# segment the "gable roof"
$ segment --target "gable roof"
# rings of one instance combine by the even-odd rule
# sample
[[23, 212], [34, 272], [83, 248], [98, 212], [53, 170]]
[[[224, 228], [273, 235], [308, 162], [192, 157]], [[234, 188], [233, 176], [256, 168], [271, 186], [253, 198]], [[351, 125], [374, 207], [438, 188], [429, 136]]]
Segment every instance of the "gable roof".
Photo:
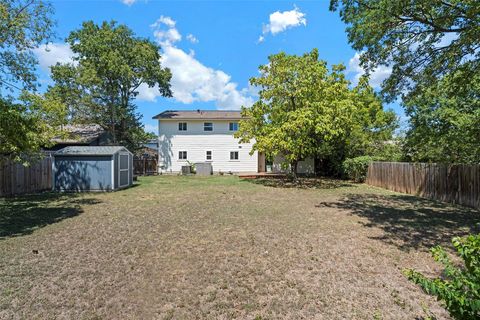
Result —
[[206, 110], [189, 110], [183, 111], [171, 110], [167, 110], [153, 117], [153, 119], [163, 119], [167, 120], [171, 119], [194, 120], [239, 120], [243, 118], [239, 110], [233, 111]]
[[130, 152], [125, 147], [121, 146], [70, 146], [59, 150], [59, 151], [55, 152], [54, 156], [96, 156], [94, 155], [102, 156], [106, 156], [113, 155], [120, 151], [125, 151]]
[[64, 137], [58, 137], [53, 139], [54, 142], [58, 144], [88, 144], [99, 138], [101, 136], [107, 132], [99, 125], [95, 124], [75, 124], [73, 125], [66, 125], [61, 129], [66, 133]]

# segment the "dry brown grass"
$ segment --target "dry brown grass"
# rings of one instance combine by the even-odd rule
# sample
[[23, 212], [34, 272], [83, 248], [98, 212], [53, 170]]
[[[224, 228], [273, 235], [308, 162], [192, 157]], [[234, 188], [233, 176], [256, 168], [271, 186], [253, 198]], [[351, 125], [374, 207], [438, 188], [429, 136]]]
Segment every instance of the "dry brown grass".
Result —
[[470, 232], [478, 213], [360, 185], [326, 182], [326, 188], [284, 188], [278, 184], [272, 187], [227, 177], [204, 178], [166, 176], [142, 178], [139, 186], [115, 193], [31, 196], [0, 202], [0, 319], [324, 319], [412, 319], [424, 317], [426, 308], [439, 319], [449, 318], [439, 304], [405, 279], [401, 273], [402, 268], [413, 267], [431, 275], [440, 272], [427, 250], [434, 243], [447, 244], [452, 236]]

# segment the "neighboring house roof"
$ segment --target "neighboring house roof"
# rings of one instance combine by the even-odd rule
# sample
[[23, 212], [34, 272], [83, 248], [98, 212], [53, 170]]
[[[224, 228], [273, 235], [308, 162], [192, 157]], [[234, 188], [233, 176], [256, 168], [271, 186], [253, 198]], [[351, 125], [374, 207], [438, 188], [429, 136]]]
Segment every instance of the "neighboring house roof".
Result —
[[107, 132], [99, 125], [95, 124], [85, 124], [81, 125], [66, 125], [61, 129], [66, 132], [66, 136], [62, 137], [54, 138], [53, 141], [58, 144], [88, 144], [94, 141]]
[[125, 151], [130, 152], [125, 147], [119, 146], [70, 146], [62, 149], [54, 153], [55, 156], [90, 156], [95, 155], [104, 156], [113, 155], [120, 151]]
[[239, 120], [243, 118], [240, 111], [228, 111], [206, 110], [193, 110], [183, 111], [167, 110], [153, 117], [153, 119], [167, 120], [171, 119], [186, 120]]
[[147, 144], [158, 144], [158, 136], [157, 138], [151, 139], [150, 138], [147, 142]]
[[153, 149], [149, 147], [145, 146], [145, 147], [139, 149], [135, 151], [135, 157], [138, 159], [144, 159], [157, 158], [158, 156], [158, 149]]

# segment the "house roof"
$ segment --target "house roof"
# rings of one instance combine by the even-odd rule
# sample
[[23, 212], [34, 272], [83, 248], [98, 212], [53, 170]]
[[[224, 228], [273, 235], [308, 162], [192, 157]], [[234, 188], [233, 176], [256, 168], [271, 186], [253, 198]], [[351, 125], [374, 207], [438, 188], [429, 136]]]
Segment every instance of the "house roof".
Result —
[[106, 132], [100, 125], [94, 124], [76, 124], [74, 125], [66, 125], [61, 129], [67, 134], [63, 137], [58, 137], [53, 139], [54, 142], [58, 144], [88, 144], [100, 137], [100, 136]]
[[239, 111], [229, 111], [207, 110], [189, 110], [185, 111], [167, 110], [153, 117], [153, 119], [158, 119], [167, 120], [171, 119], [194, 120], [238, 120], [242, 119], [241, 112]]
[[113, 155], [120, 151], [125, 151], [129, 152], [125, 147], [121, 146], [70, 146], [63, 148], [53, 154], [56, 156], [104, 156]]
[[145, 159], [152, 158], [157, 158], [158, 156], [158, 150], [147, 147], [143, 147], [135, 151], [135, 157], [138, 159], [142, 159], [147, 158]]
[[147, 143], [148, 144], [158, 144], [158, 137], [156, 138], [147, 140], [146, 144]]

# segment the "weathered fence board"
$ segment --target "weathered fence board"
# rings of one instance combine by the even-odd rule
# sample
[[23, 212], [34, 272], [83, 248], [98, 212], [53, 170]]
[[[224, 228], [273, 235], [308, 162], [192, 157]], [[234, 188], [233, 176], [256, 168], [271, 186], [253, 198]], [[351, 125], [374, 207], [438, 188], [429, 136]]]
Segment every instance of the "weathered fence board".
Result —
[[155, 159], [134, 159], [133, 162], [134, 174], [137, 175], [154, 175], [158, 173], [157, 164], [157, 160]]
[[367, 175], [366, 183], [370, 185], [384, 188], [398, 192], [417, 195], [423, 197], [446, 202], [459, 204], [480, 209], [480, 165], [451, 165], [419, 163], [379, 162], [374, 162], [369, 165]]
[[47, 157], [36, 162], [32, 162], [29, 166], [24, 166], [21, 164], [12, 162], [12, 161], [3, 159], [0, 163], [0, 197], [32, 193], [48, 190], [52, 188], [52, 157]]

